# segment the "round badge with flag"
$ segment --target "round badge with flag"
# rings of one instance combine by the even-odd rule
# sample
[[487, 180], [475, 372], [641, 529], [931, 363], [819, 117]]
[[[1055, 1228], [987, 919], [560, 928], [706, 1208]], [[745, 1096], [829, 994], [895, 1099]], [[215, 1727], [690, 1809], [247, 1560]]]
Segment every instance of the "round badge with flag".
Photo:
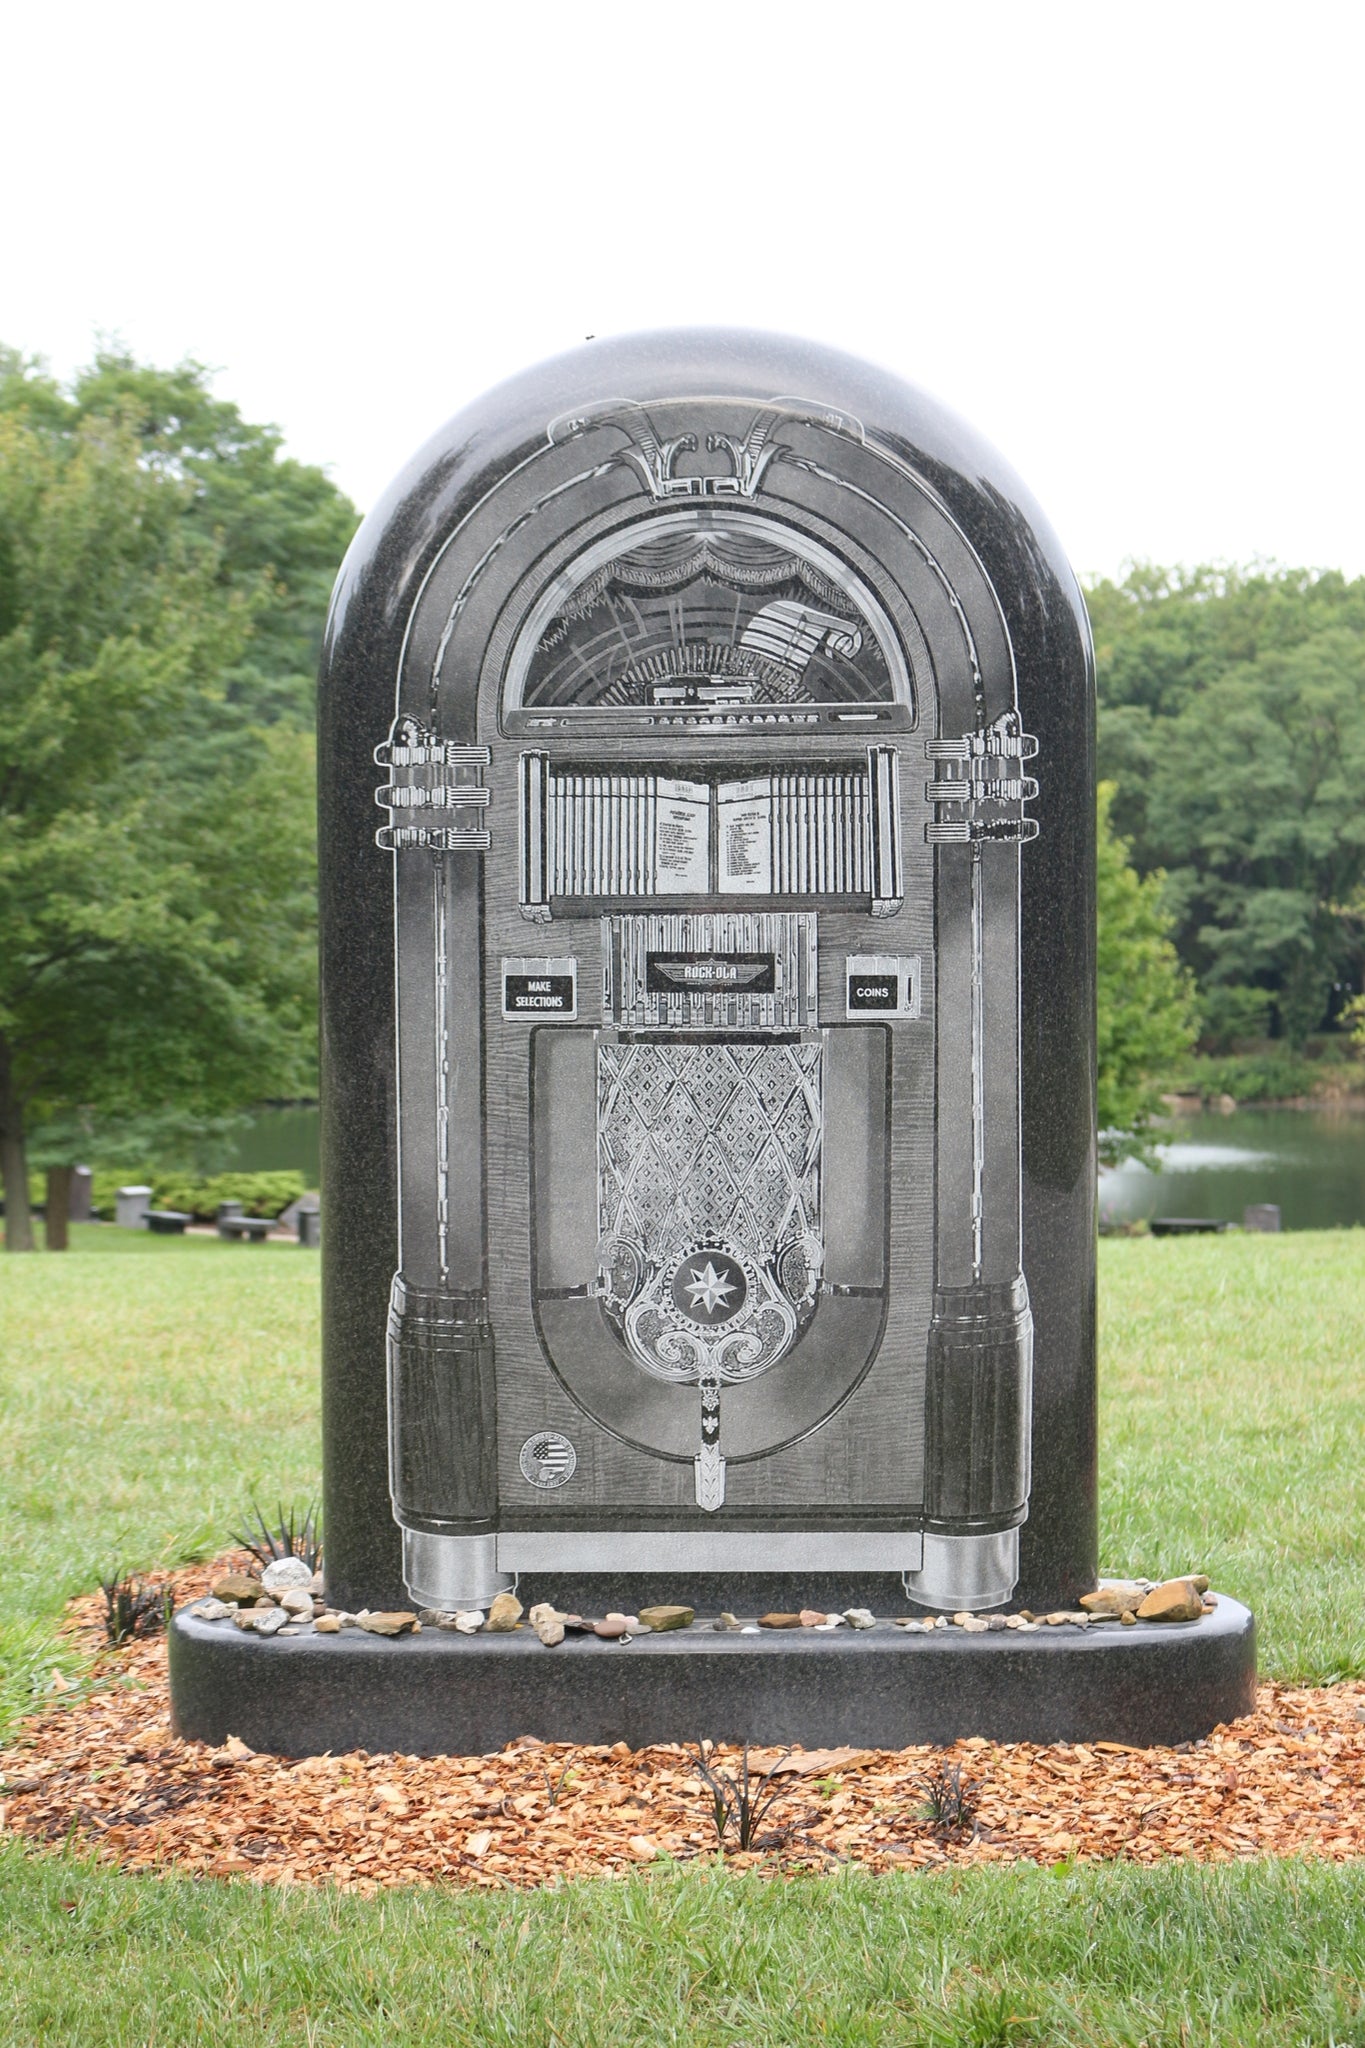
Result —
[[571, 1441], [562, 1432], [546, 1430], [538, 1433], [527, 1439], [520, 1450], [519, 1463], [522, 1474], [531, 1485], [549, 1489], [564, 1485], [575, 1473], [577, 1461], [576, 1451]]

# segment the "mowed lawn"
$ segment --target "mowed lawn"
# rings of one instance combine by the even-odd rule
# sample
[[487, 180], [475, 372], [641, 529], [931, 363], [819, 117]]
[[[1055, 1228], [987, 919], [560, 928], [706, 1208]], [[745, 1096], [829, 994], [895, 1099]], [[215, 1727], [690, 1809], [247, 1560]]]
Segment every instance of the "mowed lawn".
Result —
[[245, 1523], [253, 1495], [265, 1507], [313, 1498], [320, 1486], [318, 1402], [319, 1256], [301, 1247], [170, 1238], [91, 1224], [74, 1228], [72, 1252], [0, 1257], [0, 1712], [11, 1717], [58, 1666], [74, 1677], [75, 1661], [53, 1647], [52, 1629], [67, 1598], [90, 1589], [117, 1564], [137, 1569], [210, 1555]]
[[1103, 1570], [1154, 1573], [1198, 1567], [1257, 1612], [1262, 1675], [1316, 1685], [1365, 1674], [1365, 1229], [1171, 1240], [1133, 1239], [1101, 1242], [1100, 1562]]
[[[852, 1873], [784, 1883], [707, 1866], [525, 1896], [432, 1891], [365, 1900], [212, 1881], [141, 1880], [7, 1841], [0, 1850], [0, 2041], [611, 2044], [938, 2043], [1282, 2044], [1365, 2048], [1365, 1875], [1313, 1864], [983, 1870], [930, 1878]], [[90, 1226], [67, 1255], [0, 1259], [0, 1711], [11, 1725], [58, 1668], [78, 1681], [80, 1662], [54, 1635], [63, 1602], [117, 1562], [140, 1568], [213, 1552], [257, 1501], [302, 1505], [317, 1492], [318, 1258], [298, 1248], [162, 1240]], [[1198, 1566], [1258, 1611], [1265, 1674], [1319, 1684], [1365, 1671], [1365, 1231], [1102, 1244], [1102, 1566], [1149, 1573]]]

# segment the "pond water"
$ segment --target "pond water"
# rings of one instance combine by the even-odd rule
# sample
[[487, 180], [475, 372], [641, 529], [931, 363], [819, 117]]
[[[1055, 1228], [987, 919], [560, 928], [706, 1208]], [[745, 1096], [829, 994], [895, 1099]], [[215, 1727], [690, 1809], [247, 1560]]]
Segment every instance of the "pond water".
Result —
[[293, 1105], [287, 1107], [261, 1109], [218, 1150], [205, 1170], [216, 1172], [242, 1172], [292, 1170], [302, 1172], [310, 1189], [319, 1185], [319, 1112], [316, 1106]]
[[1101, 1223], [1124, 1223], [1164, 1216], [1220, 1219], [1240, 1224], [1247, 1204], [1278, 1204], [1285, 1230], [1365, 1225], [1365, 1112], [1345, 1110], [1240, 1109], [1228, 1115], [1206, 1114], [1177, 1118], [1166, 1128], [1155, 1173], [1129, 1163], [1101, 1173], [1099, 1195]]
[[[1286, 1230], [1365, 1225], [1365, 1112], [1243, 1109], [1230, 1115], [1206, 1114], [1179, 1118], [1168, 1127], [1157, 1173], [1130, 1164], [1101, 1173], [1099, 1195], [1101, 1220], [1116, 1223], [1146, 1220], [1158, 1215], [1218, 1218], [1239, 1224], [1248, 1203], [1278, 1203]], [[214, 1164], [214, 1170], [297, 1169], [311, 1186], [318, 1185], [318, 1110], [297, 1106], [259, 1111]]]

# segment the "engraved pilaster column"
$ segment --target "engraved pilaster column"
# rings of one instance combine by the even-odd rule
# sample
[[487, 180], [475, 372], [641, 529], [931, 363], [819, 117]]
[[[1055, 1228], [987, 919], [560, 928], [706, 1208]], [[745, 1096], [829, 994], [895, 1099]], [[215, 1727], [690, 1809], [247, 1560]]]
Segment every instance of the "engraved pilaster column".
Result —
[[411, 1598], [424, 1606], [482, 1607], [508, 1582], [496, 1572], [496, 1389], [486, 1281], [482, 1093], [481, 913], [482, 857], [490, 843], [485, 821], [489, 794], [481, 779], [489, 750], [446, 742], [410, 717], [401, 717], [375, 758], [393, 777], [375, 796], [391, 815], [376, 841], [395, 855], [399, 1192], [399, 1271], [394, 1275], [387, 1331], [391, 1497], [403, 1535], [404, 1578]]
[[936, 847], [937, 1035], [936, 1169], [938, 1202], [935, 1287], [926, 1366], [924, 1563], [907, 1581], [916, 1598], [946, 1610], [988, 1608], [1006, 1601], [1018, 1577], [1018, 1526], [1026, 1518], [1029, 1493], [1033, 1324], [1022, 1266], [1019, 1082], [1019, 847], [1038, 832], [1022, 807], [1038, 790], [1020, 766], [1036, 749], [1010, 712], [979, 732], [925, 744], [936, 774], [925, 790], [937, 813], [925, 836]]

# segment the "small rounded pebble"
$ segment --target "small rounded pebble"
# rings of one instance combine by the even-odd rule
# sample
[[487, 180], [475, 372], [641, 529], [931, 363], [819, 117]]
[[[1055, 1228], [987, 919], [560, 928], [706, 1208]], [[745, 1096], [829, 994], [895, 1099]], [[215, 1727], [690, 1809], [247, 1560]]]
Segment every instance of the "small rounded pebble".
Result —
[[187, 1609], [188, 1613], [206, 1621], [215, 1621], [227, 1618], [234, 1610], [226, 1601], [212, 1597], [208, 1597], [195, 1602]]
[[539, 1603], [531, 1608], [528, 1618], [539, 1640], [547, 1647], [555, 1647], [563, 1642], [565, 1630], [564, 1619], [550, 1603]]
[[254, 1603], [261, 1596], [262, 1584], [259, 1578], [239, 1572], [233, 1572], [222, 1577], [213, 1584], [212, 1595], [221, 1601], [242, 1604]]
[[303, 1559], [295, 1556], [288, 1556], [274, 1561], [262, 1572], [261, 1583], [268, 1592], [277, 1593], [292, 1586], [310, 1590], [314, 1574], [312, 1570]]
[[394, 1637], [416, 1629], [418, 1622], [415, 1611], [392, 1611], [366, 1612], [356, 1617], [362, 1628], [371, 1633], [386, 1637]]
[[639, 1618], [641, 1624], [654, 1632], [662, 1632], [689, 1627], [695, 1618], [694, 1609], [684, 1605], [656, 1605], [642, 1609]]
[[1167, 1623], [1180, 1623], [1198, 1619], [1203, 1611], [1202, 1592], [1190, 1579], [1166, 1581], [1149, 1592], [1135, 1611], [1140, 1620]]

